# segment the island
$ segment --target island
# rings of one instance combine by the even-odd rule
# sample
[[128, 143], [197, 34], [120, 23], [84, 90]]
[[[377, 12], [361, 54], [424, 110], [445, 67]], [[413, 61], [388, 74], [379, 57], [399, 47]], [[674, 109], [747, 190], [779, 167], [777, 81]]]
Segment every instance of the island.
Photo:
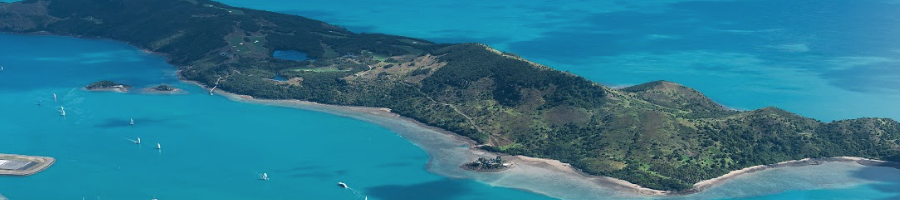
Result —
[[92, 91], [105, 91], [120, 92], [125, 93], [129, 91], [129, 90], [133, 87], [128, 85], [116, 83], [112, 81], [99, 81], [90, 84], [84, 87], [85, 90]]
[[[900, 122], [885, 118], [863, 118], [824, 122], [772, 107], [748, 111], [736, 111], [718, 104], [698, 91], [673, 82], [657, 81], [624, 88], [611, 88], [570, 73], [557, 70], [478, 43], [441, 44], [415, 38], [373, 33], [357, 33], [320, 21], [299, 16], [235, 7], [208, 0], [26, 0], [20, 2], [0, 3], [0, 31], [24, 34], [47, 34], [116, 40], [165, 56], [168, 62], [178, 68], [180, 76], [186, 81], [257, 99], [299, 100], [325, 104], [385, 108], [397, 114], [474, 140], [482, 149], [500, 154], [557, 160], [589, 175], [613, 177], [665, 194], [682, 194], [704, 189], [694, 184], [752, 167], [808, 158], [852, 156], [885, 161], [900, 161]], [[310, 60], [289, 60], [272, 57], [275, 51], [293, 51], [305, 53]], [[294, 82], [271, 81], [277, 76]]]
[[21, 176], [27, 176], [35, 174], [44, 170], [48, 168], [55, 162], [55, 158], [46, 157], [30, 156], [20, 155], [4, 154], [0, 154], [0, 175]]
[[144, 88], [142, 91], [145, 93], [156, 94], [181, 94], [185, 93], [184, 91], [178, 88], [165, 84], [161, 84], [161, 85]]
[[474, 161], [463, 165], [462, 164], [461, 168], [472, 171], [483, 172], [498, 172], [506, 170], [512, 167], [513, 165], [512, 163], [508, 163], [503, 160], [501, 156], [497, 156], [497, 157], [493, 159], [489, 159], [484, 157], [481, 157]]

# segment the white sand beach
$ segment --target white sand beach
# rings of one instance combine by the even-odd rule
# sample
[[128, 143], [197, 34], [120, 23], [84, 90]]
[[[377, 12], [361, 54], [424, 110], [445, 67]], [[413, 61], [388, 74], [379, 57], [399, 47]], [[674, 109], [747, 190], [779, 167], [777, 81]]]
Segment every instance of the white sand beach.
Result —
[[[492, 157], [498, 155], [475, 148], [477, 144], [472, 140], [439, 128], [429, 126], [391, 112], [389, 108], [380, 108], [330, 105], [298, 100], [273, 100], [257, 99], [250, 96], [234, 94], [215, 89], [216, 94], [224, 96], [232, 100], [242, 102], [295, 108], [323, 112], [357, 119], [376, 124], [387, 128], [424, 149], [432, 157], [427, 165], [430, 172], [453, 178], [473, 179], [493, 185], [520, 189], [564, 199], [590, 199], [600, 196], [621, 199], [640, 199], [661, 196], [683, 195], [698, 193], [726, 182], [740, 176], [778, 167], [793, 167], [809, 165], [810, 159], [787, 161], [775, 164], [754, 166], [734, 171], [716, 178], [695, 183], [693, 190], [675, 192], [650, 189], [616, 178], [589, 175], [575, 169], [569, 164], [555, 160], [522, 156], [508, 156], [504, 159], [516, 165], [511, 169], [496, 173], [481, 173], [464, 170], [457, 167], [480, 157]], [[854, 162], [864, 165], [873, 165], [884, 166], [892, 163], [855, 157], [834, 157], [836, 158], [813, 159], [817, 162]], [[184, 81], [198, 85], [208, 91], [209, 89], [195, 82]]]

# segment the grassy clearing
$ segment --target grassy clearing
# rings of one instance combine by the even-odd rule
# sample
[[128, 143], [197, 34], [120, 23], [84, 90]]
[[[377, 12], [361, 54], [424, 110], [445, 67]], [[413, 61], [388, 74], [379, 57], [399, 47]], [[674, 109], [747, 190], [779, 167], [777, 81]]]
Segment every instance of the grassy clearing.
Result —
[[373, 59], [376, 60], [380, 61], [381, 62], [385, 62], [385, 61], [388, 57], [384, 55], [373, 55]]

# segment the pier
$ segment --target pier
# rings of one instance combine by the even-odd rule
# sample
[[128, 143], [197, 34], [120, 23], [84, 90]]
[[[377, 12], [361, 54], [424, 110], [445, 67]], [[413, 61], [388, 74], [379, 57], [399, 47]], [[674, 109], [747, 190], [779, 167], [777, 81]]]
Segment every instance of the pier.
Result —
[[54, 158], [47, 157], [31, 156], [20, 155], [4, 154], [0, 154], [0, 175], [19, 176], [27, 176], [35, 174], [44, 170], [48, 168], [55, 162]]

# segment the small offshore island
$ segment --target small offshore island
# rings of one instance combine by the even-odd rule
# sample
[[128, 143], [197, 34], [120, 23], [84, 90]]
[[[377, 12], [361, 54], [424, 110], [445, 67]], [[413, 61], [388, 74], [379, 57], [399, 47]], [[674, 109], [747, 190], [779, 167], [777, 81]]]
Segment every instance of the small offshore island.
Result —
[[116, 92], [127, 93], [132, 87], [133, 86], [122, 84], [120, 84], [112, 81], [108, 81], [104, 80], [105, 81], [100, 81], [92, 83], [84, 87], [85, 90], [92, 91], [105, 91]]
[[0, 154], [0, 175], [19, 176], [27, 176], [35, 174], [44, 170], [48, 168], [55, 162], [54, 158], [47, 157], [31, 156], [20, 155], [4, 154]]
[[185, 92], [181, 89], [165, 84], [160, 85], [146, 88], [142, 89], [142, 92], [146, 93], [155, 94], [184, 94]]
[[[775, 164], [793, 160], [849, 156], [888, 161], [900, 161], [900, 122], [886, 118], [863, 118], [824, 122], [772, 107], [748, 111], [736, 111], [718, 104], [698, 91], [673, 82], [656, 81], [623, 88], [611, 88], [572, 74], [556, 70], [482, 44], [439, 44], [420, 39], [382, 34], [357, 33], [319, 21], [298, 16], [234, 7], [208, 0], [29, 0], [13, 3], [0, 3], [0, 31], [31, 34], [48, 34], [118, 40], [167, 57], [169, 63], [179, 68], [182, 79], [223, 91], [262, 99], [306, 101], [334, 105], [385, 108], [398, 115], [469, 138], [484, 150], [500, 154], [550, 159], [564, 163], [586, 175], [612, 177], [661, 195], [690, 193], [704, 189], [700, 183], [756, 166]], [[315, 60], [296, 61], [274, 58], [271, 53], [284, 50], [303, 52]], [[89, 90], [127, 91], [130, 86], [102, 80], [85, 88]], [[497, 165], [493, 160], [472, 165], [480, 169]], [[272, 81], [271, 77], [280, 77], [289, 81]]]

